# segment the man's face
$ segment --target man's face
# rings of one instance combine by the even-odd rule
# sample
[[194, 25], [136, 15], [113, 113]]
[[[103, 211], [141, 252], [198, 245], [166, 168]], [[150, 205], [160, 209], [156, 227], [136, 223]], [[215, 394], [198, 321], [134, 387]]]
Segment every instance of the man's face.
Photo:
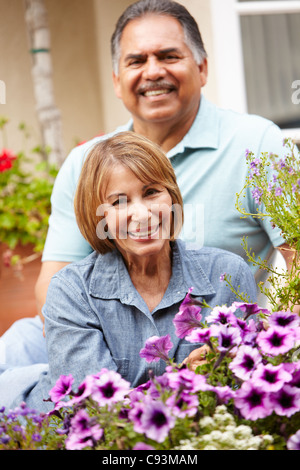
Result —
[[205, 85], [207, 76], [207, 64], [205, 59], [202, 65], [197, 65], [191, 51], [186, 44], [182, 27], [177, 20], [168, 16], [148, 15], [142, 18], [133, 20], [125, 27], [121, 39], [121, 53], [118, 77], [114, 74], [113, 78], [116, 95], [123, 100], [124, 104], [133, 116], [135, 129], [138, 133], [138, 126], [153, 123], [163, 124], [168, 123], [174, 126], [195, 118], [198, 109], [201, 91], [201, 87]]

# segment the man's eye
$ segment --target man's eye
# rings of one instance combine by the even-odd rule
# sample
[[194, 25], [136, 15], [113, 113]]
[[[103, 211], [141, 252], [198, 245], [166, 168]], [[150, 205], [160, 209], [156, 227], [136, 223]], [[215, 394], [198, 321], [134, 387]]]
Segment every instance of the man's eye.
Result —
[[127, 65], [130, 67], [137, 67], [143, 64], [143, 60], [137, 59], [135, 60], [130, 61]]
[[180, 57], [173, 55], [168, 55], [164, 57], [163, 60], [166, 61], [170, 62], [174, 62], [180, 59], [178, 58]]

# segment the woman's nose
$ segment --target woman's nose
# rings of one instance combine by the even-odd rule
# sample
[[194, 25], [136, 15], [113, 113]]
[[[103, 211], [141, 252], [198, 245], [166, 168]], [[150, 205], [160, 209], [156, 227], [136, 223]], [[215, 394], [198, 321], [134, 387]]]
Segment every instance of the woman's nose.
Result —
[[128, 210], [128, 215], [130, 216], [131, 220], [137, 222], [141, 223], [146, 221], [148, 220], [150, 216], [150, 212], [148, 207], [144, 204], [140, 203], [135, 203], [131, 205], [130, 206]]

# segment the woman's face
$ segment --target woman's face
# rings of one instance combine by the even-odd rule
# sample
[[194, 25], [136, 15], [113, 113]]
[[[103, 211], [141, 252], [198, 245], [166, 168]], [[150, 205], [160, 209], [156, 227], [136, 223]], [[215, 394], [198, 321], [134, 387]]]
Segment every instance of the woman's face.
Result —
[[120, 163], [112, 168], [109, 178], [104, 198], [105, 206], [105, 218], [110, 236], [114, 241], [118, 249], [125, 257], [134, 256], [152, 256], [160, 253], [162, 249], [169, 247], [170, 233], [172, 214], [172, 199], [167, 189], [160, 184], [146, 183], [137, 178], [133, 172]]

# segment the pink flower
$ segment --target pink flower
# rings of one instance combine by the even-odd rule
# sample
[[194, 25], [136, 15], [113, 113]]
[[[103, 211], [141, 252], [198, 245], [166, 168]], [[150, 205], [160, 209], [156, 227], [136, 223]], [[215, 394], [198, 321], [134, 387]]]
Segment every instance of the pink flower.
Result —
[[273, 408], [270, 402], [268, 393], [264, 391], [262, 387], [258, 387], [253, 381], [249, 380], [242, 384], [241, 388], [236, 391], [234, 399], [235, 406], [237, 407], [244, 418], [254, 421], [258, 419], [263, 418], [273, 413]]
[[159, 443], [163, 442], [168, 435], [170, 429], [174, 427], [176, 419], [171, 413], [171, 410], [163, 402], [159, 401], [154, 401], [145, 401], [143, 411], [141, 418], [141, 425], [142, 425], [144, 434], [149, 438], [154, 440]]
[[161, 359], [165, 360], [167, 363], [169, 359], [168, 356], [169, 351], [172, 349], [173, 345], [170, 335], [162, 336], [161, 337], [155, 336], [150, 337], [146, 342], [145, 347], [141, 349], [140, 353], [140, 357], [145, 358], [147, 362], [157, 362]]
[[51, 399], [54, 403], [57, 403], [70, 393], [72, 389], [72, 385], [74, 381], [74, 379], [70, 373], [68, 376], [62, 375], [60, 377], [57, 381], [54, 387], [50, 390], [49, 394]]
[[120, 374], [114, 371], [110, 371], [104, 370], [104, 372], [99, 375], [99, 377], [95, 378], [92, 389], [91, 396], [100, 406], [109, 405], [120, 401], [124, 399], [125, 395], [129, 392], [130, 388], [130, 384], [122, 378]]
[[295, 332], [291, 329], [280, 327], [271, 327], [265, 331], [261, 331], [257, 336], [257, 344], [261, 349], [263, 353], [271, 355], [275, 355], [284, 354], [294, 347], [295, 341]]
[[236, 355], [229, 365], [229, 367], [237, 377], [243, 380], [248, 380], [256, 367], [262, 360], [260, 353], [255, 349], [250, 346], [240, 346], [240, 347]]
[[13, 154], [11, 150], [5, 149], [3, 149], [1, 154], [0, 155], [0, 172], [3, 172], [11, 168], [12, 168], [12, 163], [17, 157]]
[[286, 383], [279, 391], [275, 392], [270, 395], [272, 406], [276, 414], [289, 417], [294, 414], [300, 411], [300, 391], [297, 387], [293, 387]]

